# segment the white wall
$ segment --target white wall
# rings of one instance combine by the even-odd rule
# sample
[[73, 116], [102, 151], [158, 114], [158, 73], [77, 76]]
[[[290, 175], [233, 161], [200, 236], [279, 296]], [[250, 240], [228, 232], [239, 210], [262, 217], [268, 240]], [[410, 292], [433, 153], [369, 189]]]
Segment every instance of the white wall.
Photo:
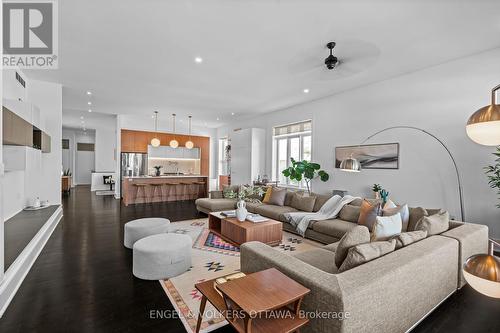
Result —
[[465, 127], [468, 117], [479, 108], [488, 104], [491, 88], [500, 82], [500, 48], [490, 51], [341, 93], [330, 97], [249, 119], [242, 120], [218, 129], [218, 137], [226, 136], [232, 129], [240, 127], [258, 127], [266, 129], [268, 141], [266, 152], [266, 173], [271, 174], [272, 153], [271, 142], [273, 126], [308, 119], [313, 119], [313, 159], [321, 164], [332, 176], [327, 183], [316, 182], [313, 189], [318, 192], [328, 192], [333, 189], [347, 189], [350, 193], [367, 196], [371, 195], [370, 188], [373, 183], [380, 183], [390, 191], [393, 198], [399, 202], [408, 202], [410, 206], [441, 207], [448, 209], [453, 216], [459, 216], [459, 210], [456, 179], [450, 159], [439, 144], [422, 134], [408, 130], [394, 130], [375, 137], [368, 143], [400, 142], [400, 170], [365, 170], [359, 174], [347, 173], [334, 169], [334, 150], [336, 146], [358, 144], [365, 138], [378, 130], [394, 125], [411, 125], [425, 129], [441, 138], [455, 155], [463, 180], [467, 221], [486, 224], [490, 227], [490, 234], [500, 238], [500, 210], [494, 206], [499, 202], [495, 191], [489, 188], [482, 168], [492, 162], [494, 148], [477, 145], [466, 136]]
[[70, 149], [63, 152], [69, 156], [69, 165], [71, 165], [70, 169], [72, 173], [73, 186], [80, 184], [90, 184], [91, 176], [91, 171], [95, 170], [96, 160], [96, 152], [77, 152], [77, 143], [94, 143], [96, 146], [96, 132], [92, 130], [87, 130], [86, 133], [82, 131], [73, 129], [63, 128], [63, 139], [69, 139], [69, 145]]

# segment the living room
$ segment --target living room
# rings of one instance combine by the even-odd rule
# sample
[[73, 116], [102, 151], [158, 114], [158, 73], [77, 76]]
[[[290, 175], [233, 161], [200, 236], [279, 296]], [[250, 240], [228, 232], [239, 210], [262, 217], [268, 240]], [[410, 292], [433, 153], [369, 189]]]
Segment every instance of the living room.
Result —
[[[494, 332], [500, 330], [496, 317], [500, 308], [500, 136], [500, 4], [493, 0], [424, 2], [379, 0], [371, 2], [321, 1], [182, 1], [141, 3], [132, 1], [103, 3], [95, 1], [59, 2], [41, 0], [30, 10], [52, 20], [51, 62], [28, 64], [16, 42], [16, 17], [30, 2], [3, 1], [3, 18], [11, 23], [3, 25], [2, 112], [0, 191], [0, 328], [2, 332], [43, 331], [299, 332]], [[31, 26], [29, 32], [46, 44], [46, 34]]]

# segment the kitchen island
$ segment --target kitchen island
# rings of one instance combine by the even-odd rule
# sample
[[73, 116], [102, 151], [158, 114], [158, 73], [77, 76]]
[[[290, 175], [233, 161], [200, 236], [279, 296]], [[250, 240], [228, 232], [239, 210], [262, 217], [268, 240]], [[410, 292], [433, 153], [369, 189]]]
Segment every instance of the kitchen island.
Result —
[[143, 176], [123, 177], [122, 182], [122, 196], [125, 206], [132, 204], [173, 201], [188, 200], [193, 200], [208, 196], [208, 177], [199, 175], [163, 175], [161, 176]]

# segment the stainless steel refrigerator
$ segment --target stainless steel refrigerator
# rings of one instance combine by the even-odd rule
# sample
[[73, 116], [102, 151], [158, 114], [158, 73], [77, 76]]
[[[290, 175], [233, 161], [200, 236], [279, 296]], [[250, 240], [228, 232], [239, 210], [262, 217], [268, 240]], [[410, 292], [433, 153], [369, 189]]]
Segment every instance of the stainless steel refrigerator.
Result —
[[140, 153], [121, 153], [121, 174], [120, 184], [123, 177], [132, 177], [143, 176], [147, 175], [148, 165], [148, 158], [147, 160], [148, 155]]

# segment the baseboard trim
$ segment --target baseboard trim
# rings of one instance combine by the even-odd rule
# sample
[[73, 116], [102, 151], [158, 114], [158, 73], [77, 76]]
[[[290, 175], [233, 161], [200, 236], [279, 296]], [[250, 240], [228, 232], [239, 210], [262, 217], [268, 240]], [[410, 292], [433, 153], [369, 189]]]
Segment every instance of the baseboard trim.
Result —
[[0, 318], [1, 318], [36, 260], [56, 227], [62, 218], [63, 214], [62, 208], [60, 205], [57, 209], [37, 233], [7, 270], [5, 273], [3, 281], [0, 284]]

